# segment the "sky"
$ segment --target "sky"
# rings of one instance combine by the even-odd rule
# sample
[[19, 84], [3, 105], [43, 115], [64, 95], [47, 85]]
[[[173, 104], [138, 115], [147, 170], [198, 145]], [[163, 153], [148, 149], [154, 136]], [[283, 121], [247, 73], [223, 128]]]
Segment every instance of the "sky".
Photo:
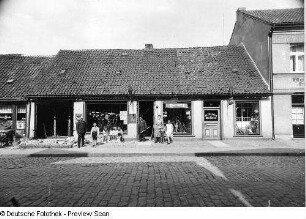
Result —
[[236, 10], [240, 7], [244, 7], [248, 10], [271, 9], [291, 8], [304, 7], [304, 0], [0, 0], [0, 54], [50, 55], [54, 55], [61, 49], [143, 49], [146, 43], [151, 43], [156, 48], [173, 48], [227, 45], [229, 41], [236, 19]]

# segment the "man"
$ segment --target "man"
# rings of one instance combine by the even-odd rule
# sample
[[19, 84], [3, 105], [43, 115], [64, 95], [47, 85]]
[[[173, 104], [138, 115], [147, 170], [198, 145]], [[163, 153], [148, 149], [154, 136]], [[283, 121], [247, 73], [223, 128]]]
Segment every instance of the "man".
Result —
[[76, 124], [76, 129], [78, 136], [78, 148], [80, 148], [80, 143], [83, 148], [84, 144], [84, 139], [86, 131], [86, 123], [81, 116]]
[[139, 141], [145, 141], [145, 134], [147, 127], [146, 121], [141, 117], [143, 116], [140, 116], [139, 121]]

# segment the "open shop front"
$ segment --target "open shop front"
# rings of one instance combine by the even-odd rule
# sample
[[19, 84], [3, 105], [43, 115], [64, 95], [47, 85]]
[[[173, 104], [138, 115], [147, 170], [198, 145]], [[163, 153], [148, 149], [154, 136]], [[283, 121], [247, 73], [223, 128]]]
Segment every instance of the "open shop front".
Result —
[[38, 138], [59, 137], [60, 136], [72, 136], [73, 130], [72, 122], [73, 102], [69, 101], [59, 101], [53, 102], [38, 102], [36, 110], [36, 133], [35, 137]]
[[99, 128], [100, 133], [101, 132], [108, 132], [115, 130], [122, 130], [123, 134], [127, 134], [128, 115], [127, 108], [127, 102], [88, 102], [90, 103], [86, 103], [86, 114], [87, 132], [90, 132], [91, 128], [93, 125], [93, 123], [96, 123]]

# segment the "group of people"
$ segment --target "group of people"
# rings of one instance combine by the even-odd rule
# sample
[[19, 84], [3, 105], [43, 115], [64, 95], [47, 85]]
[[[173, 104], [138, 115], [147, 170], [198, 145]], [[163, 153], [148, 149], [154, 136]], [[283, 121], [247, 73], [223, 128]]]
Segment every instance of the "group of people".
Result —
[[[169, 145], [173, 140], [173, 133], [174, 129], [173, 125], [169, 119], [167, 123], [168, 124], [164, 124], [160, 114], [158, 117], [153, 127], [153, 129], [152, 138], [153, 138], [155, 143], [162, 143], [166, 141]], [[148, 128], [147, 127], [146, 121], [144, 120], [142, 116], [140, 116], [139, 123], [138, 122], [139, 136], [139, 141], [145, 141], [145, 134]]]
[[[101, 134], [102, 142], [110, 142], [108, 141], [117, 142], [124, 142], [123, 134], [123, 130], [119, 127], [113, 127], [108, 130], [105, 126], [102, 133], [96, 123], [94, 123], [90, 133], [93, 141], [93, 146], [96, 146], [98, 138]], [[162, 143], [166, 141], [169, 145], [173, 140], [173, 135], [174, 127], [170, 120], [168, 120], [167, 124], [164, 124], [160, 114], [158, 117], [153, 127], [154, 133], [153, 132], [154, 143]], [[86, 123], [81, 116], [76, 124], [76, 129], [78, 136], [78, 146], [79, 148], [84, 146], [84, 142], [86, 130]], [[139, 137], [139, 141], [145, 141], [145, 135], [148, 128], [145, 120], [140, 116], [138, 125]]]
[[[123, 130], [119, 127], [111, 127], [109, 131], [106, 126], [104, 127], [102, 132], [100, 132], [100, 130], [96, 123], [93, 123], [93, 126], [90, 133], [93, 141], [93, 146], [96, 146], [98, 139], [101, 135], [102, 143], [106, 143], [110, 141], [113, 142], [122, 142], [124, 141], [123, 134]], [[78, 136], [78, 148], [82, 147], [84, 146], [84, 142], [87, 124], [86, 123], [83, 119], [81, 116], [76, 124], [76, 129]]]

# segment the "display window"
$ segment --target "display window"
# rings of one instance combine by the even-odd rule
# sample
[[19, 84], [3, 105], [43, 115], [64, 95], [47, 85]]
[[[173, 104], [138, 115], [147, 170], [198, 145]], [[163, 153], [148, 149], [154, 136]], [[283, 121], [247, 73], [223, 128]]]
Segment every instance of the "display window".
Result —
[[260, 133], [260, 117], [259, 106], [259, 102], [236, 102], [236, 109], [235, 134], [238, 135], [259, 135]]
[[164, 104], [163, 109], [163, 115], [164, 123], [167, 123], [169, 119], [173, 125], [174, 129], [173, 135], [182, 135], [186, 134], [187, 135], [191, 135], [192, 133], [192, 128], [191, 107], [191, 102], [179, 102], [177, 103], [168, 103]]
[[9, 129], [9, 128], [13, 128], [13, 106], [11, 105], [0, 105], [0, 130]]
[[86, 106], [86, 113], [87, 131], [90, 131], [92, 126], [95, 122], [99, 128], [101, 132], [105, 131], [109, 132], [113, 129], [116, 128], [116, 129], [120, 128], [123, 132], [123, 134], [127, 134], [127, 103], [125, 102], [106, 102], [102, 103], [88, 103]]
[[26, 118], [26, 106], [24, 105], [20, 106], [17, 106], [17, 113], [16, 128], [16, 132], [21, 135], [25, 135]]

